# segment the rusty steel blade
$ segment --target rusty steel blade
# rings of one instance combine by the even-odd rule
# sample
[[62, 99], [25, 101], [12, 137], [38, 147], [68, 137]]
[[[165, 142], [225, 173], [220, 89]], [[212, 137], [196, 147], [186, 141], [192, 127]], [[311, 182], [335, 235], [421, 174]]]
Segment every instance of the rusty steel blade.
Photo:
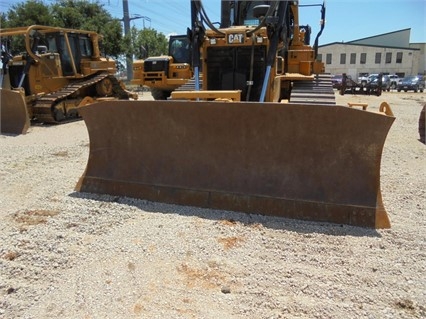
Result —
[[329, 222], [376, 228], [389, 228], [390, 223], [382, 202], [380, 186], [380, 168], [382, 151], [386, 137], [395, 118], [383, 114], [373, 113], [342, 106], [328, 106], [246, 102], [242, 103], [174, 101], [115, 101], [102, 102], [81, 108], [80, 112], [87, 126], [90, 139], [90, 153], [86, 169], [76, 187], [77, 191], [133, 197], [163, 202], [309, 220]]
[[14, 91], [6, 89], [0, 89], [0, 133], [15, 134], [25, 134], [30, 126], [30, 120], [28, 115], [26, 106], [25, 97], [18, 91]]

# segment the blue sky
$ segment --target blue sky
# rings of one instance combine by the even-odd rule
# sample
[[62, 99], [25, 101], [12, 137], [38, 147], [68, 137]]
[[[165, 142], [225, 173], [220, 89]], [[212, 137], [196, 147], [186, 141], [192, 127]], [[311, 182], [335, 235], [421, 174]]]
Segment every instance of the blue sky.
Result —
[[[333, 42], [349, 41], [404, 29], [411, 28], [410, 43], [426, 42], [426, 0], [326, 0], [326, 27], [320, 39], [320, 44], [325, 44]], [[186, 33], [186, 29], [190, 23], [190, 0], [128, 0], [130, 16], [142, 16], [147, 18], [133, 19], [130, 24], [139, 28], [146, 27], [151, 27], [166, 35], [175, 33], [179, 34]], [[301, 8], [300, 9], [301, 24], [308, 24], [312, 26], [314, 38], [319, 29], [320, 11], [319, 7]], [[104, 7], [108, 11], [115, 17], [123, 18], [123, 9], [122, 0], [98, 0]], [[219, 21], [220, 9], [220, 0], [203, 0], [204, 5], [212, 21]], [[0, 8], [2, 12], [7, 11], [16, 0], [0, 0]], [[301, 0], [299, 4], [320, 4], [323, 0]], [[55, 2], [52, 0], [43, 0], [47, 3]]]

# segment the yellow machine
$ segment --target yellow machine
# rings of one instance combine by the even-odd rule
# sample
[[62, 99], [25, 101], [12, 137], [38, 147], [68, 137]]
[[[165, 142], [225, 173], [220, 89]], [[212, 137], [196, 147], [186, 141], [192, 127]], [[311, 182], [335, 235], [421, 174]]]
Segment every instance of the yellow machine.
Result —
[[133, 77], [132, 84], [149, 87], [155, 100], [164, 100], [170, 97], [171, 92], [185, 84], [194, 76], [191, 67], [190, 44], [187, 35], [177, 35], [175, 36], [170, 36], [169, 43], [169, 51], [168, 55], [152, 57], [142, 60], [136, 60], [133, 64]]
[[[90, 153], [87, 167], [76, 187], [76, 191], [111, 194], [185, 205], [376, 228], [389, 228], [390, 222], [382, 202], [380, 186], [380, 164], [383, 147], [388, 132], [394, 120], [390, 107], [385, 103], [380, 107], [381, 113], [336, 104], [329, 74], [323, 74], [323, 65], [317, 58], [318, 39], [323, 30], [323, 25], [315, 40], [313, 47], [309, 45], [310, 28], [299, 24], [299, 1], [221, 1], [221, 25], [218, 29], [210, 22], [200, 1], [191, 1], [192, 28], [190, 34], [192, 53], [192, 67], [195, 77], [194, 90], [172, 92], [170, 101], [136, 101], [104, 102], [82, 107], [81, 112], [88, 129], [90, 140]], [[325, 5], [321, 4], [321, 20], [325, 22]], [[198, 81], [201, 69], [203, 76], [202, 84]]]
[[[21, 134], [26, 132], [30, 124], [30, 120], [48, 123], [58, 123], [79, 117], [78, 107], [92, 103], [100, 99], [127, 99], [136, 96], [125, 90], [124, 85], [115, 78], [116, 64], [113, 60], [101, 57], [99, 47], [99, 35], [95, 32], [34, 25], [28, 27], [0, 29], [0, 36], [4, 49], [2, 53], [3, 70], [0, 94], [1, 102], [1, 122], [0, 131], [4, 133]], [[25, 44], [25, 49], [23, 53], [12, 55], [8, 49], [12, 45], [20, 42]]]

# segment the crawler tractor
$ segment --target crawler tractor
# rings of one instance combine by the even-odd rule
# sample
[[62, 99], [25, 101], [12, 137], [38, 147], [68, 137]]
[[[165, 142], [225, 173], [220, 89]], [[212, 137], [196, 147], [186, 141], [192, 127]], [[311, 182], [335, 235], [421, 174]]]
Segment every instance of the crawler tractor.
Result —
[[[324, 28], [325, 6], [320, 4], [322, 26], [311, 47], [309, 25], [299, 25], [299, 1], [221, 1], [221, 25], [217, 28], [209, 19], [200, 0], [191, 3], [192, 25], [189, 34], [192, 51], [192, 65], [195, 81], [193, 90], [173, 91], [168, 101], [125, 101], [103, 102], [83, 107], [81, 112], [88, 128], [90, 140], [90, 154], [86, 169], [76, 187], [77, 191], [126, 196], [177, 204], [258, 214], [376, 228], [389, 228], [390, 222], [382, 202], [380, 186], [380, 164], [383, 146], [388, 132], [394, 120], [390, 107], [384, 102], [380, 107], [380, 113], [336, 104], [329, 74], [323, 74], [324, 66], [317, 58], [318, 40]], [[203, 78], [199, 81], [201, 70]]]
[[[0, 29], [0, 37], [2, 41], [2, 58], [3, 66], [2, 83], [0, 92], [1, 104], [1, 124], [0, 129], [2, 133], [22, 134], [26, 132], [32, 120], [47, 123], [62, 123], [79, 117], [78, 107], [106, 99], [127, 99], [137, 97], [125, 89], [123, 84], [116, 79], [116, 62], [110, 59], [101, 57], [99, 46], [100, 36], [95, 32], [34, 25], [28, 27]], [[23, 53], [12, 54], [11, 47], [23, 42]]]

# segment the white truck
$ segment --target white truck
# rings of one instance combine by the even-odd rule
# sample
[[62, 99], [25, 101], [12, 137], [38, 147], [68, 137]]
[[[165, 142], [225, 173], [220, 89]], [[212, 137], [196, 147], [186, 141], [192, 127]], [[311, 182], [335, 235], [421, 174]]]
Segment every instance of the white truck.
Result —
[[363, 87], [364, 87], [370, 82], [371, 78], [376, 77], [379, 75], [377, 74], [373, 74], [363, 73], [365, 74], [361, 74], [358, 78], [358, 84], [359, 84]]

